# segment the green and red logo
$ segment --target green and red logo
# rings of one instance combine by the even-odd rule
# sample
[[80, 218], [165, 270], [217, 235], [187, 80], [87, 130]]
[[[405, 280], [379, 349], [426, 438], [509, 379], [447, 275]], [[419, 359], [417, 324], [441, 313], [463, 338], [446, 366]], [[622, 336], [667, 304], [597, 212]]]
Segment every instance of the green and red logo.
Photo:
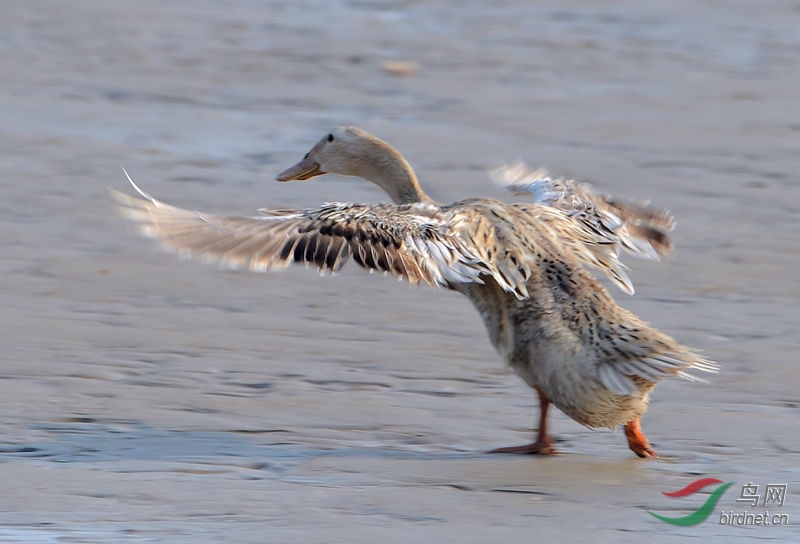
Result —
[[723, 484], [711, 493], [702, 506], [692, 513], [686, 516], [680, 517], [668, 517], [659, 515], [647, 510], [647, 512], [656, 518], [667, 523], [678, 526], [687, 527], [696, 525], [706, 520], [714, 509], [723, 494], [734, 482], [723, 483], [722, 481], [714, 478], [702, 478], [691, 483], [682, 489], [672, 492], [662, 492], [662, 494], [671, 497], [683, 497], [691, 495], [708, 486], [714, 484]]

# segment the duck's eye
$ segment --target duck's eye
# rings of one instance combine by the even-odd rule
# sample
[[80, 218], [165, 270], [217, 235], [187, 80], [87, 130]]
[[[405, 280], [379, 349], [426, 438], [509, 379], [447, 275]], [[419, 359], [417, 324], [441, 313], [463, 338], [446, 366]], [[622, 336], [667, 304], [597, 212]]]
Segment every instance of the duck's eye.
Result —
[[330, 142], [331, 142], [335, 139], [334, 138], [333, 134], [329, 134], [327, 137], [327, 141]]

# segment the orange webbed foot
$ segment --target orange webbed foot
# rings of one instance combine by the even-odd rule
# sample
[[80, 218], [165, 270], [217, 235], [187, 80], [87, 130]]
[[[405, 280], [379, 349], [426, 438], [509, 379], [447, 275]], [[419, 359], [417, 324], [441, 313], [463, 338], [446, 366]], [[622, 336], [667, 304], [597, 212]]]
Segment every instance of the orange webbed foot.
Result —
[[640, 416], [624, 425], [625, 434], [630, 448], [635, 454], [641, 458], [656, 458], [657, 454], [644, 434], [641, 429]]
[[545, 440], [538, 440], [529, 444], [518, 446], [502, 447], [490, 451], [487, 453], [500, 453], [523, 454], [550, 455], [558, 454], [558, 452], [552, 444], [552, 442], [549, 438]]

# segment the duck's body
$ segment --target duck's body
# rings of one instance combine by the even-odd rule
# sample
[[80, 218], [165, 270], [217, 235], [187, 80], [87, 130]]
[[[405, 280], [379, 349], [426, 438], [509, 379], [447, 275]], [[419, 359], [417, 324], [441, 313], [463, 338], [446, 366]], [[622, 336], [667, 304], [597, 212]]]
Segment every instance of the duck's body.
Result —
[[356, 128], [344, 127], [321, 139], [300, 163], [280, 174], [278, 180], [304, 179], [328, 172], [360, 176], [382, 186], [396, 203], [379, 205], [329, 204], [307, 211], [263, 211], [263, 218], [221, 218], [165, 205], [139, 190], [145, 200], [117, 194], [128, 215], [144, 224], [148, 232], [179, 252], [257, 270], [284, 268], [294, 261], [315, 265], [324, 271], [338, 271], [350, 256], [360, 265], [415, 282], [422, 281], [461, 292], [471, 300], [481, 314], [493, 344], [513, 370], [539, 394], [541, 410], [537, 439], [529, 445], [495, 450], [503, 452], [552, 453], [554, 449], [545, 424], [550, 402], [580, 423], [592, 428], [624, 426], [630, 448], [642, 458], [656, 455], [638, 425], [647, 405], [649, 392], [665, 376], [684, 374], [688, 368], [714, 372], [717, 366], [695, 354], [617, 305], [604, 287], [587, 272], [585, 265], [597, 267], [629, 293], [633, 289], [617, 258], [620, 248], [641, 256], [656, 257], [670, 249], [666, 232], [674, 225], [667, 212], [596, 197], [584, 187], [512, 166], [496, 173], [513, 191], [534, 193], [537, 203], [509, 204], [491, 199], [470, 199], [448, 205], [437, 204], [424, 194], [410, 166], [392, 146]]
[[714, 369], [713, 364], [701, 358], [615, 303], [608, 292], [564, 247], [555, 232], [527, 212], [501, 204], [492, 211], [496, 223], [501, 221], [536, 235], [521, 237], [519, 241], [527, 245], [526, 251], [536, 259], [530, 265], [531, 275], [526, 282], [528, 296], [521, 299], [501, 287], [491, 278], [483, 278], [484, 284], [464, 283], [454, 287], [472, 301], [482, 317], [493, 345], [514, 371], [539, 394], [541, 414], [536, 441], [528, 445], [495, 450], [500, 452], [533, 453], [548, 453], [554, 450], [546, 428], [547, 405], [553, 404], [577, 422], [591, 428], [624, 426], [630, 447], [638, 456], [647, 457], [656, 455], [640, 430], [640, 419], [648, 406], [648, 394], [664, 376], [679, 374], [689, 366], [708, 371]]

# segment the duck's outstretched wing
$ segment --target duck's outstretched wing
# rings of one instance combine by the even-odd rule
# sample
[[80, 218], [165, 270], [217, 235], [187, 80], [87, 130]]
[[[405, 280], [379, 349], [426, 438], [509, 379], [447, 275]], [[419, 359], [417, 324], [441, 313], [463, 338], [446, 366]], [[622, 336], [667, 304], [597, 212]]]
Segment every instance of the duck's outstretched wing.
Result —
[[[564, 178], [554, 178], [544, 169], [533, 170], [520, 161], [494, 170], [490, 174], [494, 181], [516, 195], [533, 195], [535, 204], [520, 203], [516, 206], [547, 221], [551, 221], [563, 241], [575, 251], [583, 261], [602, 270], [624, 291], [633, 294], [633, 286], [624, 271], [626, 267], [619, 259], [620, 253], [624, 251], [637, 257], [657, 260], [671, 252], [672, 244], [668, 234], [674, 228], [675, 222], [669, 211], [644, 204], [623, 201], [591, 192], [591, 185]], [[568, 219], [571, 225], [563, 223], [562, 218]]]
[[186, 258], [197, 257], [229, 267], [264, 271], [284, 269], [293, 263], [313, 265], [323, 272], [337, 272], [351, 258], [362, 267], [387, 273], [413, 283], [423, 281], [434, 286], [451, 286], [458, 283], [482, 283], [481, 275], [492, 275], [506, 289], [520, 298], [527, 296], [524, 281], [514, 282], [501, 274], [459, 230], [460, 221], [455, 221], [439, 207], [430, 203], [370, 205], [342, 203], [330, 203], [310, 210], [261, 210], [262, 217], [222, 217], [176, 207], [163, 203], [141, 190], [128, 178], [141, 197], [135, 197], [111, 189], [122, 215], [139, 223], [146, 235], [161, 240], [165, 246]]

